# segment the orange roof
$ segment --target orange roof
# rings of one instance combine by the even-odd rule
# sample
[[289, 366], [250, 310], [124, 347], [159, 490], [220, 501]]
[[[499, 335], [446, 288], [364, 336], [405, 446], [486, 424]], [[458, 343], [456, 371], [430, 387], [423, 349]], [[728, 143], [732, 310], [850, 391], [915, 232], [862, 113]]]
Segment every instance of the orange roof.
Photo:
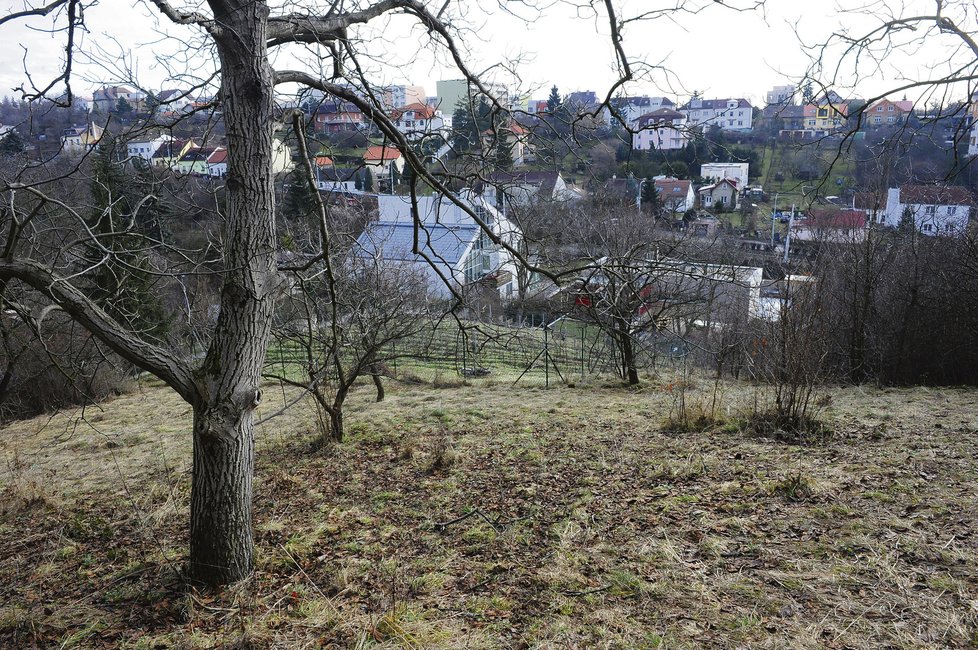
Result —
[[318, 156], [314, 158], [314, 162], [316, 166], [323, 167], [331, 166], [334, 164], [332, 159], [327, 156]]
[[395, 148], [376, 145], [368, 147], [363, 156], [364, 161], [377, 161], [382, 162], [395, 160], [401, 157], [401, 153]]
[[413, 103], [400, 108], [394, 111], [392, 116], [394, 120], [399, 120], [404, 113], [413, 112], [416, 114], [416, 119], [430, 119], [435, 116], [435, 112], [433, 108], [424, 104], [418, 103]]

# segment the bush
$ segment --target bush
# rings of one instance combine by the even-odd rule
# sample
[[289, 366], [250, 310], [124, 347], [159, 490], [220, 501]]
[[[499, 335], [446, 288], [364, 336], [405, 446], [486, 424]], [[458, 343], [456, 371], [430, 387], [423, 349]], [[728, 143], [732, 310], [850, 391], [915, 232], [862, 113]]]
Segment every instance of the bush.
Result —
[[89, 403], [131, 390], [134, 385], [132, 374], [121, 360], [103, 350], [90, 335], [59, 311], [44, 318], [41, 338], [9, 315], [4, 315], [9, 333], [4, 348], [0, 350], [0, 362], [5, 370], [13, 358], [12, 373], [6, 386], [0, 395], [0, 421], [25, 418], [71, 406]]

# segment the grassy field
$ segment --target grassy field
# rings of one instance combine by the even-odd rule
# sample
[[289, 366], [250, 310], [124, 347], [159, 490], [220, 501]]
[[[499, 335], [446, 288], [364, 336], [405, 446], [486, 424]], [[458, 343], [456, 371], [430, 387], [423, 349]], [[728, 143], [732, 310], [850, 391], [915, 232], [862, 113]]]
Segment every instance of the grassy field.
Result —
[[[678, 394], [677, 378], [663, 375], [632, 391], [609, 384], [545, 389], [490, 380], [391, 385], [387, 401], [376, 405], [367, 386], [355, 392], [348, 417], [349, 441], [312, 454], [313, 414], [307, 404], [259, 426], [256, 487], [257, 571], [252, 580], [220, 593], [194, 590], [183, 582], [189, 486], [189, 409], [171, 391], [151, 383], [101, 406], [12, 424], [0, 432], [3, 473], [0, 477], [0, 647], [166, 648], [256, 647], [299, 648], [928, 648], [969, 647], [978, 642], [978, 440], [978, 391], [954, 389], [880, 390], [848, 387], [826, 389], [823, 416], [835, 435], [825, 443], [802, 448], [752, 436], [738, 429], [738, 417], [757, 395], [757, 388], [723, 383], [719, 396], [724, 420], [711, 431], [679, 434], [663, 431]], [[699, 381], [685, 395], [692, 402], [712, 400], [713, 382]]]

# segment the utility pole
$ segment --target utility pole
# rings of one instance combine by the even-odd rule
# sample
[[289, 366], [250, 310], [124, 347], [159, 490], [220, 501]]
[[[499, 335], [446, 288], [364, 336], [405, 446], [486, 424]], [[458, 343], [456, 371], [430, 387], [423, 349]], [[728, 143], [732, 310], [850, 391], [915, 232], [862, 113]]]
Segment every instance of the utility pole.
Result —
[[790, 248], [791, 234], [794, 218], [795, 209], [795, 205], [796, 204], [792, 203], [791, 211], [789, 219], [788, 230], [786, 237], [784, 251], [784, 256], [783, 260], [786, 265], [788, 263], [789, 253]]
[[772, 224], [771, 229], [771, 241], [770, 243], [771, 249], [773, 252], [774, 247], [775, 229], [775, 225], [777, 217], [777, 206], [779, 195], [779, 193], [776, 193], [775, 196], [773, 212], [772, 211], [771, 220]]

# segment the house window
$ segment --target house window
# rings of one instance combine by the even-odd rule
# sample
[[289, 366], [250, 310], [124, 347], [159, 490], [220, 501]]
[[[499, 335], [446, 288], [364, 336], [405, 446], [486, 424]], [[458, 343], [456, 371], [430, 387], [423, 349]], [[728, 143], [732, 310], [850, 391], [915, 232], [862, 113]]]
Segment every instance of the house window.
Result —
[[925, 214], [928, 215], [932, 215], [936, 214], [936, 206], [932, 205], [927, 205], [929, 206], [925, 206]]
[[874, 117], [874, 123], [876, 124], [880, 124], [881, 122], [881, 117], [877, 117]]
[[956, 214], [957, 210], [955, 206], [948, 206], [947, 209], [947, 215], [951, 216]]
[[887, 108], [887, 111], [892, 112], [894, 111], [894, 107], [891, 105], [890, 104]]
[[934, 228], [932, 224], [924, 224], [922, 227], [922, 231], [925, 232], [932, 232]]
[[883, 106], [881, 105], [876, 107], [877, 112], [882, 112], [883, 110]]

